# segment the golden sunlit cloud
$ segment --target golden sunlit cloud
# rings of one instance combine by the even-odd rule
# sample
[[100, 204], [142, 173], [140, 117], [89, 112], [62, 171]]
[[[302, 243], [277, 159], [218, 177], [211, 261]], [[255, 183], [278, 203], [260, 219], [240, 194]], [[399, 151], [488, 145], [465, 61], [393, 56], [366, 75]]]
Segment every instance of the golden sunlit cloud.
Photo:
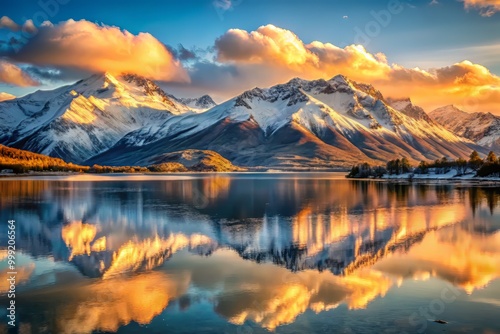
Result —
[[463, 106], [467, 109], [482, 108], [484, 112], [497, 110], [500, 105], [500, 78], [483, 66], [465, 61], [446, 67], [425, 70], [417, 68], [406, 68], [397, 64], [389, 64], [384, 53], [371, 54], [361, 45], [351, 45], [341, 48], [329, 43], [324, 43], [317, 41], [307, 44], [291, 31], [267, 24], [251, 32], [233, 28], [216, 40], [215, 45], [219, 61], [237, 66], [241, 73], [261, 75], [267, 73], [263, 81], [272, 84], [285, 81], [297, 76], [307, 79], [330, 78], [338, 74], [342, 74], [353, 80], [374, 85], [387, 96], [396, 97], [410, 97], [417, 103], [428, 109], [452, 103]]
[[10, 100], [15, 98], [17, 97], [13, 95], [8, 93], [2, 92], [0, 92], [0, 102], [3, 101], [4, 101]]
[[134, 35], [127, 31], [113, 26], [99, 25], [85, 20], [75, 21], [71, 19], [55, 25], [46, 22], [38, 29], [38, 33], [27, 41], [17, 52], [10, 54], [10, 58], [35, 65], [74, 69], [89, 72], [109, 72], [113, 74], [130, 73], [144, 76], [156, 80], [183, 82], [189, 82], [189, 77], [180, 63], [164, 45], [149, 33], [141, 33]]
[[[395, 275], [401, 278], [410, 277], [414, 279], [435, 276], [448, 281], [470, 293], [477, 289], [483, 288], [490, 282], [500, 277], [500, 233], [488, 235], [477, 234], [457, 228], [456, 230], [445, 229], [429, 233], [421, 243], [414, 246], [406, 253], [393, 254], [375, 264], [374, 269]], [[444, 255], [436, 258], [437, 253]]]
[[463, 0], [465, 8], [468, 9], [479, 9], [481, 15], [487, 17], [493, 16], [496, 12], [500, 11], [500, 0]]
[[32, 86], [38, 86], [40, 83], [35, 80], [28, 74], [16, 65], [10, 62], [0, 59], [0, 82], [23, 87]]
[[189, 284], [189, 277], [175, 279], [159, 272], [150, 272], [136, 276], [103, 281], [90, 285], [79, 287], [77, 292], [65, 297], [69, 301], [59, 308], [57, 323], [61, 333], [91, 333], [96, 330], [110, 332], [114, 332], [133, 321], [143, 325], [149, 324], [155, 316], [159, 315], [167, 306], [171, 300], [176, 298], [185, 293]]
[[[365, 270], [343, 277], [333, 275], [328, 272], [321, 273], [311, 270], [291, 274], [285, 268], [272, 267], [269, 272], [256, 274], [238, 274], [241, 281], [239, 287], [234, 287], [229, 296], [225, 294], [218, 297], [217, 312], [234, 324], [241, 325], [248, 321], [252, 321], [271, 331], [282, 325], [293, 323], [297, 317], [309, 309], [317, 313], [335, 308], [341, 304], [346, 304], [349, 309], [363, 309], [373, 300], [380, 296], [384, 296], [393, 284], [392, 280], [375, 271]], [[231, 296], [235, 293], [235, 289], [239, 289], [237, 294], [242, 299], [236, 300]]]

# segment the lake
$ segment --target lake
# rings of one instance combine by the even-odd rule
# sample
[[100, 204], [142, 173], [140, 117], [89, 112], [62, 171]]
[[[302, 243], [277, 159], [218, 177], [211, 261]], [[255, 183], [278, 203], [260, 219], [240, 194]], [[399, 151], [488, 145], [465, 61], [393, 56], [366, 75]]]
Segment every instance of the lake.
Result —
[[85, 175], [0, 179], [0, 243], [2, 250], [0, 254], [0, 333], [7, 331], [8, 279], [7, 233], [10, 220], [15, 220], [16, 241], [16, 320], [18, 333], [82, 333], [105, 332], [132, 333], [436, 333], [500, 333], [500, 188], [436, 184], [393, 184], [384, 182], [348, 180], [335, 173], [238, 174], [108, 175], [99, 176]]

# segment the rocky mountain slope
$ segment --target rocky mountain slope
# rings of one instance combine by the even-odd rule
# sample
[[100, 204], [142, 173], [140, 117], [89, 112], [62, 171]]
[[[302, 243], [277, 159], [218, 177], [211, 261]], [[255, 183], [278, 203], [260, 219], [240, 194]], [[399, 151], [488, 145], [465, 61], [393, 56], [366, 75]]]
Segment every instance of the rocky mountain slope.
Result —
[[191, 108], [168, 95], [151, 81], [134, 75], [126, 75], [115, 77], [108, 73], [92, 76], [75, 84], [58, 88], [52, 91], [38, 91], [23, 97], [0, 103], [0, 143], [11, 146], [64, 159], [68, 161], [79, 163], [111, 147], [128, 133], [148, 125], [161, 123], [173, 115], [191, 113]]
[[500, 116], [497, 116], [490, 113], [483, 113], [479, 112], [473, 113], [468, 113], [461, 110], [452, 105], [448, 105], [437, 109], [433, 111], [429, 114], [434, 120], [455, 134], [471, 140], [479, 145], [484, 146], [496, 151], [500, 150]]
[[438, 159], [444, 156], [451, 158], [469, 155], [473, 149], [482, 150], [473, 143], [452, 133], [425, 115], [422, 109], [412, 104], [410, 100], [387, 100], [372, 86], [354, 82], [340, 75], [328, 80], [307, 81], [298, 78], [266, 89], [254, 88], [217, 106], [209, 96], [193, 99], [177, 98], [165, 92], [150, 80], [134, 75], [113, 76], [109, 74], [100, 74], [51, 91], [38, 91], [29, 95], [0, 103], [0, 143], [78, 163], [120, 166], [132, 165], [149, 166], [162, 154], [190, 149], [215, 151], [238, 166], [259, 166], [283, 168], [322, 168], [347, 167], [359, 162], [383, 163], [395, 157], [407, 156], [414, 161]]
[[388, 105], [410, 117], [420, 120], [424, 120], [432, 124], [431, 118], [422, 108], [413, 104], [410, 98], [400, 99], [394, 99], [388, 98], [387, 101]]
[[171, 117], [160, 124], [149, 125], [128, 134], [109, 150], [90, 159], [88, 163], [106, 163], [116, 165], [132, 163], [142, 165], [149, 163], [150, 157], [158, 154], [190, 148], [216, 151], [239, 166], [268, 166], [284, 168], [315, 167], [321, 168], [346, 167], [361, 160], [377, 163], [385, 162], [397, 156], [408, 156], [415, 161], [436, 159], [445, 156], [452, 158], [468, 155], [474, 149], [479, 149], [471, 142], [455, 135], [427, 117], [415, 117], [394, 109], [373, 86], [356, 83], [342, 76], [337, 76], [329, 80], [306, 81], [297, 78], [285, 83], [265, 89], [254, 88], [201, 114], [182, 114]]

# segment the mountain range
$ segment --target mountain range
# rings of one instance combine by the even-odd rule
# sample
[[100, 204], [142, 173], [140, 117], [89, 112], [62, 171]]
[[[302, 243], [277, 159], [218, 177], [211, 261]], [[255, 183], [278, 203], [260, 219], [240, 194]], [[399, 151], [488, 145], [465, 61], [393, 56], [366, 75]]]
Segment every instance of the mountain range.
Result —
[[215, 151], [235, 164], [246, 167], [311, 168], [347, 167], [357, 162], [383, 163], [395, 157], [407, 156], [413, 161], [432, 160], [446, 156], [452, 158], [468, 156], [473, 149], [485, 152], [475, 137], [466, 138], [433, 115], [433, 119], [408, 99], [398, 100], [387, 99], [372, 86], [355, 82], [339, 74], [329, 80], [303, 80], [298, 78], [265, 89], [254, 88], [218, 105], [207, 95], [197, 98], [178, 98], [162, 90], [157, 84], [143, 77], [128, 74], [115, 76], [105, 72], [51, 91], [38, 91], [23, 97], [0, 102], [0, 144], [44, 154], [80, 164], [123, 165], [148, 166], [164, 154], [191, 149]]
[[458, 135], [471, 140], [482, 146], [486, 147], [494, 151], [500, 151], [500, 116], [493, 115], [492, 113], [481, 113], [483, 112], [468, 113], [459, 109], [452, 105], [449, 105], [430, 112], [429, 115], [437, 122], [452, 132]]

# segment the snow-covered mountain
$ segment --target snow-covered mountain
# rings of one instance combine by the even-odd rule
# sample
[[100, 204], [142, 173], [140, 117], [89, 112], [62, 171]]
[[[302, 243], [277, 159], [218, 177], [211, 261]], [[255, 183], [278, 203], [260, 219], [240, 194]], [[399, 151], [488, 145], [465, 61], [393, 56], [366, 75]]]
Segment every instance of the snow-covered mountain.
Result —
[[483, 113], [479, 112], [473, 113], [468, 113], [459, 109], [452, 105], [448, 105], [437, 109], [433, 111], [429, 114], [435, 121], [442, 125], [455, 134], [471, 140], [479, 145], [487, 147], [494, 150], [500, 150], [500, 116], [497, 116], [490, 113]]
[[188, 149], [213, 150], [237, 165], [289, 168], [304, 167], [346, 167], [361, 161], [382, 163], [397, 156], [407, 156], [415, 161], [448, 157], [468, 156], [473, 149], [480, 149], [471, 142], [452, 133], [426, 116], [422, 109], [412, 104], [410, 100], [387, 100], [372, 86], [354, 82], [340, 75], [328, 80], [307, 81], [298, 78], [266, 89], [254, 88], [217, 106], [209, 96], [193, 99], [177, 98], [165, 92], [150, 80], [134, 75], [113, 76], [109, 74], [100, 74], [51, 91], [39, 91], [21, 98], [0, 102], [0, 143], [78, 163], [114, 165], [149, 165], [162, 154]]
[[373, 86], [356, 83], [340, 75], [328, 80], [318, 80], [308, 81], [296, 78], [288, 82], [265, 89], [254, 88], [201, 114], [186, 113], [173, 116], [161, 123], [148, 125], [128, 134], [109, 150], [91, 159], [86, 163], [104, 163], [114, 165], [131, 164], [148, 165], [158, 154], [190, 148], [216, 151], [236, 164], [242, 166], [306, 167], [320, 167], [347, 166], [361, 161], [384, 162], [397, 156], [408, 156], [416, 161], [439, 158], [445, 156], [452, 158], [469, 155], [472, 149], [480, 149], [471, 142], [455, 135], [427, 117], [417, 114], [421, 111], [410, 103], [405, 106], [396, 105], [402, 112], [392, 107]]
[[161, 123], [173, 115], [189, 113], [191, 108], [169, 96], [151, 81], [134, 75], [124, 75], [115, 77], [107, 73], [89, 77], [74, 84], [49, 91], [38, 91], [23, 97], [0, 103], [0, 143], [64, 159], [68, 161], [79, 163], [111, 147], [129, 132], [142, 128], [147, 125]]
[[387, 98], [386, 100], [389, 106], [413, 118], [420, 120], [424, 120], [430, 123], [432, 123], [431, 119], [424, 110], [420, 107], [413, 104], [410, 98], [399, 99], [395, 99]]
[[171, 97], [181, 103], [189, 107], [192, 111], [197, 112], [203, 112], [207, 110], [216, 106], [217, 105], [209, 95], [204, 95], [200, 97], [196, 98], [179, 98], [172, 95], [168, 95]]

